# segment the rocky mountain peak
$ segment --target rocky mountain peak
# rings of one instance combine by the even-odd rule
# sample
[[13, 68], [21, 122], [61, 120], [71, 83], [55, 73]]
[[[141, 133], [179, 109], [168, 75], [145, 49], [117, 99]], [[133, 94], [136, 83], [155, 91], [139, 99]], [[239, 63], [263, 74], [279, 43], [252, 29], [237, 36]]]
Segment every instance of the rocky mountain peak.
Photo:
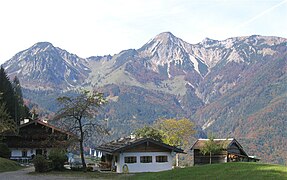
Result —
[[39, 88], [40, 89], [47, 89], [56, 87], [65, 89], [70, 87], [74, 87], [76, 84], [80, 84], [84, 82], [88, 75], [90, 71], [86, 64], [86, 60], [81, 58], [62, 49], [55, 47], [49, 42], [39, 42], [27, 49], [18, 53], [4, 64], [3, 63], [4, 68], [8, 71], [8, 75], [12, 77], [17, 75], [21, 81], [25, 83], [26, 88], [31, 89]]
[[42, 52], [52, 51], [56, 51], [56, 47], [54, 47], [52, 43], [48, 42], [38, 42], [28, 49], [27, 49], [26, 53], [27, 52], [34, 54]]
[[142, 47], [138, 50], [140, 58], [148, 59], [147, 61], [148, 67], [154, 71], [162, 74], [166, 74], [169, 79], [180, 74], [185, 75], [193, 72], [199, 74], [203, 76], [207, 73], [207, 67], [202, 60], [198, 57], [194, 56], [192, 50], [194, 46], [190, 44], [175, 36], [169, 32], [163, 32], [156, 36]]
[[52, 43], [48, 42], [39, 42], [35, 44], [30, 48], [39, 48], [44, 49], [48, 47], [54, 47]]
[[171, 33], [169, 32], [164, 32], [157, 35], [143, 46], [139, 49], [139, 51], [143, 51], [147, 50], [154, 51], [160, 49], [166, 49], [167, 51], [170, 50], [166, 48], [170, 47], [177, 46], [183, 43], [183, 41], [179, 38], [178, 38]]
[[200, 44], [204, 46], [205, 47], [210, 47], [218, 43], [219, 41], [218, 40], [214, 40], [207, 37], [205, 39], [204, 38]]
[[177, 39], [179, 39], [170, 32], [164, 32], [162, 33], [161, 33], [155, 36], [154, 40], [165, 42], [169, 41], [173, 41]]

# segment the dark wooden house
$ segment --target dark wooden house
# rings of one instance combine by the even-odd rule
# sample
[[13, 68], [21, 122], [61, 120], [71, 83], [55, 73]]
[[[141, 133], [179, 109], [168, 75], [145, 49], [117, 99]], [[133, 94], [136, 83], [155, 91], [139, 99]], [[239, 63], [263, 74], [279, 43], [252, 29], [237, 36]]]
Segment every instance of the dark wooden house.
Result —
[[[235, 138], [231, 138], [227, 139], [214, 139], [214, 142], [220, 146], [222, 146], [222, 150], [216, 153], [211, 155], [211, 163], [217, 163], [234, 162], [241, 161], [250, 162], [254, 162], [259, 161], [259, 159], [253, 156], [249, 156], [243, 148]], [[210, 163], [210, 154], [205, 154], [201, 153], [201, 150], [205, 144], [209, 139], [198, 139], [193, 145], [191, 148], [193, 157], [193, 165], [197, 165], [208, 164]]]
[[26, 122], [22, 123], [19, 128], [19, 132], [16, 134], [7, 134], [4, 138], [4, 143], [6, 143], [11, 151], [11, 159], [18, 160], [27, 160], [31, 159], [35, 155], [41, 154], [45, 156], [49, 153], [50, 149], [56, 147], [60, 147], [64, 148], [68, 147], [70, 138], [75, 136], [74, 134], [64, 131], [54, 126], [44, 122], [40, 120], [26, 120]]

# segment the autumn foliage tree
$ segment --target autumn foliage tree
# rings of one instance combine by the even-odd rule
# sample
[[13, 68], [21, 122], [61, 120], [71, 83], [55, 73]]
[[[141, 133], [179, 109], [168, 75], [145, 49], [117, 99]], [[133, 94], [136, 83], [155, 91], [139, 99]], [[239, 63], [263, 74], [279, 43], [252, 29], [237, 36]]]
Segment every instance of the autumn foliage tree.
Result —
[[83, 146], [85, 138], [91, 133], [95, 131], [102, 133], [107, 133], [104, 127], [100, 121], [96, 121], [96, 117], [99, 107], [106, 103], [106, 101], [102, 93], [97, 92], [83, 91], [80, 95], [72, 97], [68, 97], [66, 96], [57, 98], [58, 101], [61, 107], [57, 114], [55, 118], [57, 120], [62, 120], [63, 123], [68, 130], [78, 135], [79, 139], [78, 138], [79, 143], [81, 159], [84, 171], [86, 171], [86, 165], [84, 155], [84, 146]]
[[182, 119], [176, 120], [178, 119], [160, 119], [155, 122], [154, 127], [162, 132], [163, 137], [162, 139], [164, 143], [174, 146], [181, 147], [186, 147], [189, 143], [189, 141], [191, 137], [195, 132], [194, 128], [194, 124], [188, 119], [184, 118]]
[[[160, 119], [155, 122], [152, 126], [145, 126], [135, 131], [135, 135], [139, 137], [148, 137], [156, 140], [161, 141], [172, 146], [183, 148], [187, 147], [189, 145], [189, 141], [194, 133], [195, 133], [194, 126], [194, 124], [188, 119], [184, 118], [179, 120], [175, 119]], [[176, 164], [178, 167], [179, 162], [178, 161], [179, 158], [177, 153], [176, 160]]]

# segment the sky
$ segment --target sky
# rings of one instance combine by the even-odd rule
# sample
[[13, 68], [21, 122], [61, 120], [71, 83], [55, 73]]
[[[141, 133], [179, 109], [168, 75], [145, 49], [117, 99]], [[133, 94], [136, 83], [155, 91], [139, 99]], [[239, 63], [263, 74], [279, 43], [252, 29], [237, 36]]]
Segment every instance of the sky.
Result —
[[46, 41], [52, 43], [54, 46], [59, 47], [84, 58], [92, 56], [114, 54], [126, 49], [137, 49], [161, 32], [169, 31], [178, 37], [191, 44], [195, 44], [207, 37], [212, 39], [223, 40], [230, 37], [255, 35], [276, 36], [287, 38], [287, 0], [24, 0], [2, 0], [0, 3], [0, 64], [10, 59], [17, 53], [30, 47], [35, 43]]

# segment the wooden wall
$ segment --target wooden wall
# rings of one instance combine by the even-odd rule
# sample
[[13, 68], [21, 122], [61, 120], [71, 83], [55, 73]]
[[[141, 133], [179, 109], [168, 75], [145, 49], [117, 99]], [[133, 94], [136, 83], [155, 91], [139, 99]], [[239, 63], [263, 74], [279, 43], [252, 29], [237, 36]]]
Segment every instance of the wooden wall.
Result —
[[133, 147], [129, 149], [126, 149], [125, 152], [169, 152], [172, 151], [166, 148], [162, 148], [164, 147], [148, 142], [144, 143], [143, 143]]
[[[194, 160], [193, 164], [195, 165], [199, 165], [208, 164], [210, 163], [210, 158], [209, 154], [203, 155], [204, 154], [200, 153], [200, 150], [196, 149], [194, 150], [193, 151], [193, 158], [194, 156], [193, 162]], [[219, 153], [213, 154], [212, 155], [212, 159], [211, 157], [212, 163], [212, 164], [215, 163], [222, 163], [226, 162], [227, 158], [227, 151], [225, 150], [220, 152]]]

